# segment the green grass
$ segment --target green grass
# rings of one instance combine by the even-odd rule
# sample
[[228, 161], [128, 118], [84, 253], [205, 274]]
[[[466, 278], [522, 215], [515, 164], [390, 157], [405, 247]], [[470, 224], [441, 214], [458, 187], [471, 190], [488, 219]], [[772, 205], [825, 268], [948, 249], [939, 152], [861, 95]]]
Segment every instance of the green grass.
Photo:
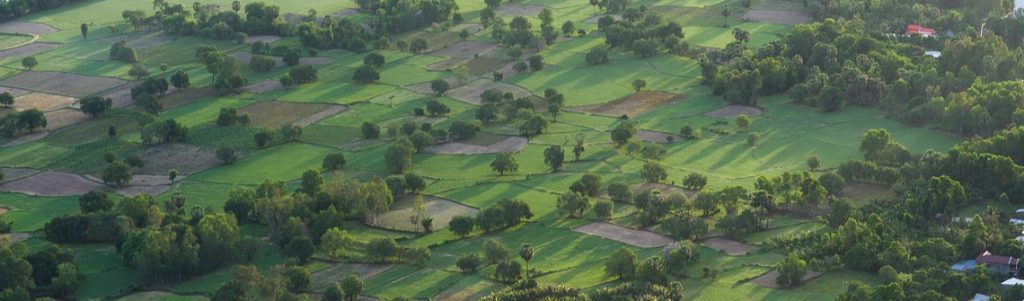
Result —
[[29, 232], [42, 229], [46, 222], [55, 217], [67, 214], [78, 213], [79, 209], [77, 197], [51, 197], [29, 196], [24, 194], [16, 193], [0, 192], [0, 206], [10, 210], [3, 216], [3, 220], [13, 222], [12, 232]]
[[13, 34], [0, 34], [0, 49], [5, 49], [12, 48], [16, 46], [21, 45], [30, 41], [31, 41], [32, 37], [27, 35]]
[[336, 151], [328, 148], [302, 143], [291, 143], [283, 145], [275, 146], [240, 160], [230, 165], [202, 172], [190, 177], [195, 180], [217, 183], [234, 184], [258, 184], [266, 179], [286, 181], [298, 179], [306, 170], [319, 168], [325, 155]]
[[132, 286], [141, 284], [142, 276], [140, 272], [123, 264], [114, 246], [110, 244], [83, 244], [81, 245], [69, 245], [75, 255], [75, 260], [83, 277], [83, 282], [80, 289], [76, 292], [76, 296], [81, 299], [92, 299], [129, 293]]

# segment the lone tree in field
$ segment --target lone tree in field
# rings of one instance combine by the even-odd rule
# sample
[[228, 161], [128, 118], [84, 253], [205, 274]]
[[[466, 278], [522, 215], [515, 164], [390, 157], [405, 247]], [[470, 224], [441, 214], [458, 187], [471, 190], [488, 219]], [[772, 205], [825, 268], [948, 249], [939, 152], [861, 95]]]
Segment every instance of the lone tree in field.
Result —
[[367, 84], [372, 83], [380, 79], [380, 75], [378, 71], [372, 67], [364, 65], [358, 68], [353, 75], [353, 80], [363, 84]]
[[640, 176], [646, 181], [650, 183], [657, 183], [666, 179], [667, 177], [667, 172], [664, 166], [655, 162], [649, 162], [644, 164], [642, 168]]
[[736, 124], [739, 129], [748, 129], [751, 123], [750, 117], [744, 114], [740, 114], [736, 119]]
[[94, 118], [101, 116], [108, 110], [112, 107], [112, 99], [99, 96], [88, 96], [90, 97], [83, 98], [80, 102], [80, 108], [82, 112], [87, 114]]
[[472, 230], [475, 225], [474, 218], [467, 216], [460, 215], [452, 218], [449, 223], [449, 229], [455, 234], [460, 237], [466, 237]]
[[230, 148], [221, 148], [216, 150], [216, 157], [223, 163], [221, 164], [229, 165], [233, 163], [237, 160], [237, 156], [234, 150]]
[[641, 91], [647, 86], [647, 82], [643, 79], [637, 79], [632, 82], [632, 83], [635, 93], [639, 93]]
[[442, 79], [436, 79], [431, 82], [431, 88], [434, 93], [438, 96], [443, 96], [450, 88], [450, 86], [447, 81], [446, 81]]
[[89, 29], [88, 25], [84, 23], [83, 22], [80, 26], [81, 34], [83, 38], [83, 40], [87, 39], [87, 37]]
[[561, 212], [566, 213], [573, 218], [577, 218], [582, 216], [590, 206], [590, 200], [588, 196], [578, 192], [571, 192], [573, 193], [562, 194], [557, 200], [556, 206]]
[[122, 162], [114, 162], [109, 165], [102, 171], [101, 178], [106, 184], [116, 187], [123, 187], [132, 181], [132, 174], [131, 167]]
[[407, 139], [402, 138], [393, 143], [388, 149], [385, 155], [385, 161], [389, 169], [394, 173], [400, 173], [412, 166], [412, 157], [416, 152], [415, 146]]
[[172, 75], [170, 79], [171, 83], [175, 88], [180, 90], [189, 88], [191, 84], [190, 83], [190, 79], [188, 74], [183, 71], [179, 70]]
[[31, 70], [39, 64], [38, 60], [33, 56], [28, 56], [23, 59], [21, 63], [23, 67], [24, 67], [29, 70]]
[[514, 173], [518, 171], [519, 166], [514, 157], [512, 153], [508, 152], [498, 153], [497, 155], [490, 165], [492, 169], [497, 172], [502, 176], [507, 172]]
[[624, 247], [619, 249], [609, 258], [605, 264], [605, 271], [607, 275], [615, 276], [621, 279], [631, 279], [635, 275], [637, 256], [630, 250]]
[[369, 66], [375, 68], [380, 68], [387, 62], [384, 56], [380, 54], [376, 53], [371, 53], [363, 58], [364, 65]]
[[528, 58], [528, 60], [530, 69], [534, 71], [539, 71], [543, 69], [544, 67], [543, 57], [540, 55], [534, 55]]
[[821, 165], [821, 161], [819, 157], [816, 155], [811, 155], [807, 160], [807, 164], [809, 168], [809, 169], [813, 171], [818, 169]]
[[346, 159], [342, 153], [335, 154], [328, 154], [322, 162], [322, 166], [324, 170], [339, 170], [343, 168], [346, 163]]
[[506, 50], [507, 55], [513, 60], [517, 60], [518, 58], [522, 56], [523, 52], [522, 48], [517, 45], [513, 45]]
[[611, 137], [614, 142], [619, 146], [623, 145], [635, 136], [637, 132], [637, 130], [633, 123], [628, 121], [618, 124], [611, 132]]
[[553, 171], [557, 171], [563, 166], [564, 160], [564, 152], [560, 146], [554, 145], [545, 149], [544, 154], [544, 161]]
[[783, 287], [790, 287], [799, 284], [804, 275], [807, 273], [807, 262], [791, 253], [787, 257], [786, 259], [778, 264], [776, 268], [779, 273], [775, 280], [777, 284]]
[[747, 144], [752, 147], [754, 147], [758, 145], [760, 141], [761, 137], [759, 133], [757, 132], [752, 132], [748, 134], [747, 140]]
[[14, 97], [11, 93], [7, 92], [2, 92], [4, 93], [0, 93], [0, 107], [9, 108], [13, 106], [14, 102]]
[[427, 49], [428, 48], [428, 44], [426, 40], [419, 38], [413, 40], [409, 46], [409, 51], [415, 53], [413, 54], [417, 54]]
[[365, 139], [375, 139], [379, 138], [380, 132], [380, 127], [373, 123], [368, 122], [364, 122], [361, 126], [362, 138]]

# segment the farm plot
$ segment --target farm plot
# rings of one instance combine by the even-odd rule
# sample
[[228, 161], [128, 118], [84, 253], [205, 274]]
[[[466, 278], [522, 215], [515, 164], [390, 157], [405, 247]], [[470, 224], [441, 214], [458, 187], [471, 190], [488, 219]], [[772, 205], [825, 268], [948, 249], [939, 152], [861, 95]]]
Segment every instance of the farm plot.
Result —
[[2, 145], [0, 147], [8, 148], [32, 142], [40, 140], [48, 136], [49, 131], [36, 131], [28, 134], [24, 134], [8, 141]]
[[639, 140], [643, 141], [659, 143], [669, 143], [677, 141], [682, 141], [684, 137], [677, 135], [664, 133], [646, 130], [638, 130], [635, 136]]
[[323, 158], [328, 154], [336, 152], [334, 149], [306, 144], [297, 144], [293, 143], [273, 147], [245, 158], [231, 165], [209, 170], [193, 175], [192, 179], [217, 183], [238, 184], [257, 184], [267, 179], [285, 181], [297, 179], [308, 169], [318, 169], [321, 165]]
[[651, 92], [640, 92], [608, 103], [580, 106], [570, 109], [573, 111], [591, 113], [600, 115], [613, 117], [626, 116], [635, 116], [643, 113], [660, 106], [671, 104], [684, 98], [677, 94], [653, 91]]
[[363, 279], [370, 278], [390, 269], [395, 265], [387, 264], [359, 263], [343, 263], [329, 266], [330, 267], [312, 273], [312, 281], [310, 285], [311, 290], [318, 292], [322, 292], [335, 283], [340, 282], [345, 278], [351, 275], [356, 275]]
[[483, 92], [490, 89], [497, 89], [506, 92], [511, 92], [515, 98], [522, 98], [532, 95], [532, 92], [519, 86], [509, 84], [502, 82], [497, 82], [481, 79], [451, 90], [446, 94], [453, 98], [468, 103], [477, 105], [481, 104], [481, 99], [480, 97]]
[[125, 83], [126, 81], [119, 79], [106, 77], [90, 76], [58, 72], [36, 71], [26, 71], [13, 77], [0, 81], [0, 85], [21, 89], [57, 94], [74, 97], [82, 97], [98, 93], [116, 87]]
[[139, 34], [133, 33], [125, 35], [108, 37], [101, 40], [101, 41], [112, 44], [122, 41], [126, 41], [127, 45], [128, 46], [135, 49], [144, 49], [163, 45], [171, 42], [175, 40], [175, 37], [159, 33], [155, 34], [149, 33], [150, 34], [145, 33]]
[[543, 10], [544, 6], [537, 5], [521, 4], [505, 4], [498, 7], [495, 11], [497, 14], [507, 16], [536, 16]]
[[754, 9], [756, 10], [749, 10], [743, 17], [748, 20], [771, 23], [792, 25], [811, 22], [812, 18], [804, 12], [800, 11], [767, 10]]
[[17, 192], [30, 195], [43, 196], [66, 196], [81, 195], [93, 190], [105, 190], [107, 186], [101, 183], [89, 180], [81, 176], [73, 174], [59, 172], [45, 171], [34, 175], [10, 182], [0, 184], [0, 191]]
[[290, 102], [269, 101], [252, 104], [239, 109], [239, 114], [249, 114], [251, 118], [251, 125], [276, 129], [283, 125], [297, 124], [301, 126], [307, 125], [333, 115], [341, 112], [345, 110], [346, 106], [327, 104], [299, 103]]
[[20, 111], [31, 109], [35, 109], [46, 112], [71, 106], [76, 100], [75, 98], [65, 96], [43, 93], [30, 93], [15, 98], [15, 110]]
[[664, 247], [674, 242], [671, 238], [655, 233], [647, 231], [631, 229], [616, 225], [603, 222], [596, 222], [573, 229], [577, 232], [603, 237], [612, 240], [643, 248]]
[[250, 36], [246, 38], [246, 43], [251, 44], [258, 42], [271, 43], [275, 42], [281, 39], [281, 37], [280, 36], [272, 35], [256, 35], [254, 36]]
[[280, 90], [284, 89], [284, 86], [277, 80], [266, 80], [261, 82], [242, 87], [240, 91], [251, 93], [261, 93], [273, 91]]
[[[781, 274], [776, 270], [774, 270], [752, 280], [751, 279], [751, 283], [759, 286], [777, 289], [784, 287], [776, 283], [776, 278]], [[801, 278], [800, 283], [805, 283], [822, 275], [823, 274], [819, 272], [810, 271]]]
[[16, 97], [32, 93], [31, 91], [24, 90], [7, 87], [0, 86], [0, 93], [9, 93], [13, 96]]
[[11, 21], [0, 24], [0, 32], [33, 35], [40, 35], [57, 31], [58, 30], [46, 24], [29, 22], [14, 21]]
[[704, 114], [711, 117], [720, 118], [733, 118], [741, 115], [753, 116], [757, 116], [763, 113], [761, 109], [753, 107], [736, 105], [728, 105]]
[[135, 173], [144, 174], [156, 174], [161, 175], [166, 174], [168, 170], [175, 169], [182, 175], [189, 175], [215, 166], [220, 163], [213, 152], [194, 145], [179, 143], [169, 143], [148, 147], [135, 154], [147, 164], [140, 168]]
[[[330, 57], [301, 57], [299, 61], [299, 65], [324, 65], [332, 63], [336, 60]], [[248, 64], [253, 56], [254, 55], [248, 52], [236, 52], [231, 55], [240, 63], [243, 64]], [[286, 65], [282, 57], [275, 56], [271, 56], [276, 62], [276, 67], [281, 67]]]
[[36, 42], [12, 48], [0, 50], [0, 59], [8, 59], [25, 57], [50, 50], [60, 47], [61, 44]]
[[459, 142], [449, 142], [429, 147], [424, 151], [428, 153], [443, 154], [460, 155], [489, 154], [505, 152], [516, 152], [525, 148], [529, 141], [523, 137], [509, 137], [486, 146]]
[[117, 193], [128, 196], [134, 196], [142, 194], [157, 195], [166, 191], [170, 188], [171, 182], [167, 175], [134, 175], [130, 184], [126, 187], [117, 190]]
[[[455, 216], [463, 215], [470, 216], [475, 216], [478, 210], [474, 208], [440, 198], [431, 196], [423, 196], [424, 200], [423, 207], [424, 217], [431, 217], [436, 229], [440, 229], [446, 226], [451, 219]], [[407, 195], [394, 202], [391, 206], [391, 210], [383, 215], [380, 220], [381, 226], [388, 229], [416, 232], [417, 231], [422, 231], [422, 226], [411, 224], [410, 219], [416, 214], [415, 201], [416, 196], [411, 196]]]
[[0, 170], [4, 175], [4, 182], [8, 182], [16, 180], [30, 176], [40, 172], [39, 170], [23, 168], [2, 168]]
[[464, 41], [459, 43], [436, 51], [432, 53], [434, 55], [452, 58], [470, 59], [475, 57], [482, 53], [489, 52], [498, 46], [492, 42], [476, 41], [470, 40], [468, 41]]
[[44, 114], [48, 122], [47, 129], [54, 130], [83, 122], [89, 119], [89, 116], [75, 109], [61, 109], [48, 112]]
[[731, 256], [740, 256], [747, 255], [759, 249], [758, 247], [747, 245], [738, 241], [721, 237], [709, 238], [703, 242], [704, 245], [710, 248], [724, 252]]
[[658, 191], [661, 195], [666, 196], [672, 194], [683, 194], [689, 197], [693, 197], [697, 193], [694, 191], [688, 190], [681, 187], [660, 183], [641, 183], [632, 185], [629, 187], [636, 193], [638, 193], [651, 190]]

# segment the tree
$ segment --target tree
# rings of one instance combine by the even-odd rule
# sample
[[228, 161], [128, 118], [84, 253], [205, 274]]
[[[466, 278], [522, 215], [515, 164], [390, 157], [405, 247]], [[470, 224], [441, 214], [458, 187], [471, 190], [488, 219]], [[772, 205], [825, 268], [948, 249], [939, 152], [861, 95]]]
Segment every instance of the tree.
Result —
[[394, 173], [401, 173], [412, 166], [412, 157], [416, 152], [416, 148], [412, 142], [407, 139], [399, 139], [390, 145], [385, 155], [385, 161], [390, 170]]
[[752, 147], [756, 146], [758, 145], [761, 138], [760, 134], [757, 132], [752, 132], [748, 134], [747, 140], [747, 144]]
[[343, 280], [341, 286], [345, 294], [349, 301], [355, 301], [362, 292], [364, 284], [362, 280], [356, 275], [350, 275]]
[[412, 53], [417, 54], [427, 49], [428, 48], [428, 44], [426, 40], [419, 38], [413, 40], [409, 46], [409, 51], [414, 52]]
[[683, 180], [683, 186], [690, 190], [696, 191], [700, 191], [707, 183], [707, 177], [703, 175], [696, 173], [691, 173], [686, 176]]
[[560, 146], [554, 145], [545, 149], [544, 154], [544, 161], [553, 171], [557, 171], [562, 167], [564, 160], [564, 152]]
[[632, 82], [632, 86], [633, 86], [635, 92], [638, 93], [642, 90], [647, 86], [647, 82], [643, 79], [637, 79]]
[[263, 55], [253, 55], [250, 59], [249, 65], [252, 71], [258, 73], [266, 72], [271, 70], [275, 67], [277, 63], [275, 59], [271, 57]]
[[298, 259], [300, 265], [304, 265], [308, 263], [309, 259], [315, 251], [315, 247], [310, 239], [304, 236], [298, 236], [291, 239], [285, 248], [285, 253], [289, 256]]
[[102, 171], [101, 179], [107, 184], [116, 187], [122, 187], [131, 182], [132, 176], [131, 167], [122, 162], [113, 162]]
[[727, 3], [721, 12], [721, 14], [723, 17], [723, 21], [725, 22], [725, 26], [729, 25], [728, 24], [728, 18], [732, 13], [732, 12], [728, 4]]
[[659, 47], [660, 43], [653, 39], [649, 38], [645, 38], [633, 42], [632, 49], [634, 53], [638, 56], [642, 58], [646, 58], [651, 57], [657, 54]]
[[342, 301], [346, 300], [345, 294], [340, 284], [334, 283], [326, 288], [320, 301]]
[[791, 287], [800, 283], [803, 277], [807, 272], [807, 262], [791, 253], [787, 257], [784, 261], [780, 262], [776, 267], [779, 274], [775, 280], [778, 285], [785, 287]]
[[361, 126], [361, 131], [363, 139], [375, 139], [379, 138], [380, 132], [380, 127], [375, 124], [368, 122], [364, 122]]
[[149, 71], [141, 64], [137, 63], [136, 63], [131, 66], [131, 67], [128, 73], [130, 76], [135, 77], [137, 81], [138, 80], [142, 79], [142, 78], [150, 75]]
[[80, 108], [82, 112], [87, 114], [94, 118], [101, 116], [108, 110], [112, 107], [112, 99], [99, 96], [91, 96], [83, 98], [80, 102]]
[[0, 107], [2, 107], [9, 108], [13, 106], [14, 100], [14, 96], [9, 92], [2, 92], [4, 93], [0, 93]]
[[813, 155], [807, 158], [807, 164], [809, 168], [809, 169], [813, 171], [818, 169], [821, 165], [821, 161], [819, 157], [817, 155]]
[[598, 197], [601, 192], [601, 178], [599, 175], [592, 173], [586, 173], [578, 180], [571, 184], [570, 191], [577, 192], [586, 195], [590, 197]]
[[568, 213], [570, 217], [576, 218], [581, 217], [590, 206], [590, 202], [589, 197], [578, 192], [571, 192], [573, 193], [564, 194], [559, 197], [557, 201], [557, 208], [564, 213]]
[[596, 215], [599, 219], [607, 220], [607, 219], [611, 218], [613, 212], [614, 206], [611, 201], [603, 200], [597, 200], [594, 205], [594, 211]]
[[465, 272], [472, 272], [477, 270], [482, 264], [482, 259], [476, 254], [469, 254], [467, 255], [461, 256], [457, 259], [456, 264], [460, 271]]
[[453, 140], [458, 141], [473, 138], [477, 133], [480, 129], [480, 125], [478, 121], [469, 121], [457, 120], [448, 128], [449, 135]]
[[618, 124], [611, 132], [611, 139], [619, 146], [623, 145], [630, 140], [636, 135], [637, 131], [635, 125], [631, 122], [626, 121]]
[[447, 92], [450, 88], [450, 86], [448, 82], [443, 79], [436, 79], [432, 81], [431, 82], [431, 88], [435, 95], [439, 96], [443, 96], [445, 92]]
[[508, 250], [501, 244], [497, 241], [489, 238], [484, 241], [482, 247], [482, 252], [483, 250], [485, 260], [490, 263], [493, 264], [508, 260], [510, 256]]
[[518, 62], [517, 62], [513, 65], [513, 69], [518, 73], [522, 73], [528, 70], [529, 66], [526, 62], [520, 61]]
[[87, 39], [87, 37], [89, 29], [88, 25], [84, 23], [83, 22], [80, 26], [80, 29], [83, 40]]
[[237, 156], [234, 150], [230, 148], [220, 148], [216, 150], [216, 156], [221, 163], [227, 165], [233, 164], [237, 160]]
[[626, 184], [617, 182], [609, 184], [607, 189], [609, 197], [614, 201], [623, 203], [627, 203], [631, 202], [633, 198], [633, 194], [631, 189]]
[[288, 74], [291, 77], [295, 84], [302, 84], [314, 82], [318, 79], [318, 70], [311, 65], [305, 65], [301, 66], [293, 67]]
[[301, 51], [296, 48], [289, 48], [284, 54], [282, 61], [288, 66], [295, 66], [299, 64], [301, 60]]
[[685, 270], [686, 266], [695, 262], [699, 257], [698, 247], [694, 242], [687, 240], [678, 242], [677, 247], [671, 250], [668, 254], [666, 262], [665, 261], [666, 268], [669, 272], [676, 275], [685, 276]]
[[563, 35], [567, 36], [567, 37], [572, 35], [576, 30], [575, 25], [572, 21], [566, 21], [561, 27]]
[[666, 179], [667, 177], [667, 172], [664, 166], [658, 163], [654, 162], [646, 162], [642, 168], [640, 176], [646, 181], [650, 183], [657, 183]]
[[522, 273], [523, 269], [518, 261], [510, 260], [503, 260], [505, 261], [498, 262], [495, 269], [495, 278], [500, 281], [509, 282], [513, 282], [517, 281]]
[[636, 264], [637, 256], [630, 250], [624, 247], [619, 249], [609, 258], [605, 264], [605, 270], [606, 274], [616, 276], [622, 279], [632, 279], [636, 272]]
[[190, 79], [188, 74], [183, 71], [177, 70], [171, 77], [171, 82], [174, 87], [178, 89], [185, 89], [190, 87]]
[[340, 170], [345, 166], [346, 162], [344, 155], [341, 153], [334, 154], [329, 154], [323, 159], [322, 166], [324, 170]]
[[514, 45], [509, 47], [506, 51], [507, 55], [514, 61], [516, 60], [523, 55], [523, 51], [522, 48], [516, 45]]
[[113, 201], [109, 199], [107, 193], [100, 191], [91, 191], [78, 198], [80, 209], [82, 213], [105, 212], [113, 208]]
[[452, 218], [449, 223], [449, 229], [455, 234], [460, 237], [466, 237], [470, 233], [475, 225], [475, 221], [472, 217], [459, 215]]
[[491, 168], [503, 176], [505, 172], [514, 173], [518, 171], [519, 166], [514, 157], [512, 153], [508, 152], [504, 152], [496, 155], [495, 159], [490, 164]]
[[23, 59], [21, 63], [21, 65], [29, 70], [31, 70], [40, 63], [38, 61], [34, 56], [29, 56], [24, 58]]
[[169, 171], [168, 169], [168, 180], [173, 183], [176, 178], [177, 178], [179, 174], [178, 170], [174, 169], [170, 169]]
[[380, 79], [380, 75], [378, 71], [372, 67], [364, 65], [356, 69], [353, 75], [353, 80], [363, 84], [368, 84], [376, 81]]
[[274, 133], [269, 130], [263, 130], [254, 134], [254, 141], [259, 148], [263, 148], [267, 146], [273, 139]]
[[539, 71], [543, 69], [544, 67], [543, 57], [539, 55], [534, 55], [528, 58], [528, 60], [530, 69], [534, 71]]
[[23, 111], [15, 115], [17, 127], [31, 132], [39, 128], [46, 128], [48, 124], [47, 119], [43, 112], [42, 112], [37, 109], [33, 108], [28, 110]]
[[431, 99], [425, 102], [427, 112], [432, 116], [442, 116], [446, 115], [451, 112], [451, 109], [446, 105], [442, 103], [436, 99]]
[[593, 65], [598, 65], [606, 63], [609, 61], [608, 56], [608, 47], [601, 45], [590, 49], [586, 55], [585, 60], [588, 64]]
[[380, 68], [387, 62], [384, 56], [375, 52], [369, 54], [363, 58], [364, 65], [369, 66], [375, 68]]
[[745, 129], [749, 128], [749, 127], [751, 123], [750, 117], [744, 114], [739, 114], [741, 115], [737, 116], [736, 121], [737, 128], [746, 130]]

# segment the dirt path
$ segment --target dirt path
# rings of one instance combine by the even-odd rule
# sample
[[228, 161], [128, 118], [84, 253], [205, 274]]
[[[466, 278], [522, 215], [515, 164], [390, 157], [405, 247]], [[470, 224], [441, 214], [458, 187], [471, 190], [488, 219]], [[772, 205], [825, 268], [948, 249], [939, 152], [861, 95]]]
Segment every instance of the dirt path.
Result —
[[604, 222], [596, 222], [575, 228], [574, 231], [597, 236], [643, 248], [664, 247], [674, 242], [671, 238], [649, 231], [639, 230], [635, 230]]

